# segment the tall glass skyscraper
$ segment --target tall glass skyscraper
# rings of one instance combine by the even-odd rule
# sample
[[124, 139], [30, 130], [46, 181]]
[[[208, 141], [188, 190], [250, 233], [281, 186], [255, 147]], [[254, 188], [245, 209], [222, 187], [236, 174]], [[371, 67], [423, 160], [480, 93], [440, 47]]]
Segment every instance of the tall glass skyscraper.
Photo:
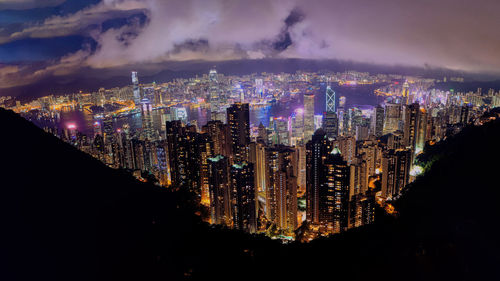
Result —
[[304, 94], [304, 140], [307, 141], [311, 139], [313, 134], [314, 134], [314, 94]]

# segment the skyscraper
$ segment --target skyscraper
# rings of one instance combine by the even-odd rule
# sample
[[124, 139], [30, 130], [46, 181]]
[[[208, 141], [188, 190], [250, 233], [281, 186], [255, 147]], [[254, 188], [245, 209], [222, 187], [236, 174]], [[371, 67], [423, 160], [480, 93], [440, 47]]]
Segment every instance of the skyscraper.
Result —
[[222, 110], [221, 112], [221, 107], [222, 105], [219, 87], [218, 77], [217, 72], [215, 69], [211, 69], [209, 73], [209, 97], [211, 117], [211, 120], [219, 120], [224, 122], [224, 115]]
[[211, 111], [214, 112], [219, 110], [219, 95], [217, 71], [215, 69], [211, 69], [209, 72], [209, 98]]
[[247, 162], [249, 153], [248, 153], [250, 141], [250, 131], [249, 108], [249, 104], [236, 103], [227, 109], [227, 118], [231, 136], [231, 144], [233, 160], [233, 163]]
[[422, 151], [423, 151], [427, 138], [428, 132], [427, 128], [428, 124], [428, 116], [427, 111], [423, 108], [421, 108], [419, 113], [418, 120], [416, 136], [415, 145], [415, 154], [417, 154]]
[[347, 230], [348, 224], [349, 183], [350, 179], [349, 173], [350, 169], [346, 162], [342, 158], [338, 149], [334, 148], [325, 158], [324, 162], [319, 195], [320, 201], [319, 206], [320, 228], [323, 227], [326, 233], [338, 233]]
[[231, 167], [231, 195], [233, 211], [232, 212], [234, 227], [241, 230], [251, 233], [255, 233], [257, 228], [256, 211], [256, 192], [254, 182], [254, 165], [251, 163], [242, 162], [244, 163], [233, 164]]
[[406, 105], [410, 102], [409, 91], [409, 85], [407, 81], [405, 81], [403, 85], [402, 92], [402, 102], [405, 106]]
[[312, 140], [307, 143], [307, 187], [306, 194], [307, 220], [314, 225], [318, 226], [321, 233], [326, 234], [338, 233], [347, 229], [348, 223], [348, 204], [349, 198], [350, 168], [340, 155], [340, 150], [337, 148], [332, 149], [332, 144], [327, 138], [324, 131], [318, 130], [313, 136]]
[[296, 162], [296, 154], [294, 149], [286, 146], [279, 145], [266, 149], [266, 165], [268, 178], [267, 182], [266, 199], [266, 217], [275, 225], [280, 232], [291, 236], [297, 227], [297, 184], [296, 169], [294, 166]]
[[200, 190], [200, 203], [206, 206], [210, 206], [210, 184], [209, 180], [210, 170], [210, 164], [208, 159], [212, 157], [213, 153], [213, 142], [211, 138], [208, 134], [204, 133], [205, 134], [198, 134], [197, 146], [198, 150], [199, 160], [199, 174], [200, 184], [199, 182]]
[[255, 91], [257, 96], [261, 98], [263, 95], [263, 79], [255, 79]]
[[322, 162], [322, 157], [331, 151], [332, 147], [331, 143], [328, 139], [323, 129], [318, 129], [312, 137], [312, 140], [306, 144], [306, 206], [307, 210], [306, 212], [308, 221], [314, 224], [319, 224], [320, 220], [320, 212], [319, 208], [320, 196], [320, 189], [323, 163]]
[[141, 114], [143, 130], [143, 134], [144, 138], [150, 140], [154, 140], [154, 133], [152, 115], [152, 106], [149, 99], [144, 97], [141, 101]]
[[138, 76], [137, 72], [133, 71], [132, 74], [133, 93], [134, 101], [135, 105], [138, 106], [140, 105], [141, 99], [140, 90], [139, 85]]
[[275, 117], [272, 124], [273, 124], [273, 128], [276, 138], [277, 136], [277, 140], [276, 144], [289, 145], [290, 145], [290, 137], [289, 124], [288, 119], [281, 117]]
[[213, 120], [207, 122], [207, 124], [203, 126], [202, 131], [208, 134], [211, 138], [213, 142], [213, 155], [221, 155], [229, 157], [231, 153], [231, 137], [229, 127], [227, 124], [223, 124], [221, 120]]
[[392, 198], [399, 195], [402, 189], [409, 181], [409, 175], [411, 160], [411, 150], [398, 149], [400, 150], [390, 150], [384, 153], [382, 160], [382, 196]]
[[290, 126], [292, 131], [291, 134], [291, 139], [290, 144], [292, 145], [296, 145], [297, 143], [301, 143], [303, 142], [304, 134], [304, 111], [303, 109], [299, 109], [294, 111], [289, 119]]
[[346, 102], [346, 97], [344, 96], [340, 96], [339, 99], [339, 104], [338, 109], [344, 109]]
[[336, 95], [334, 90], [329, 86], [327, 86], [326, 91], [326, 111], [327, 113], [331, 112], [332, 113], [336, 113]]
[[228, 171], [228, 159], [221, 155], [208, 159], [209, 165], [209, 181], [210, 203], [211, 224], [223, 224], [228, 226], [232, 226], [231, 204], [230, 185]]
[[177, 120], [173, 121], [166, 121], [166, 138], [167, 148], [168, 164], [170, 172], [170, 178], [171, 183], [174, 188], [188, 188], [188, 184], [187, 163], [189, 158], [187, 146], [185, 142], [187, 131], [181, 121]]
[[413, 150], [416, 149], [415, 148], [419, 118], [420, 109], [418, 103], [413, 103], [415, 104], [408, 105], [404, 107], [404, 142], [405, 146]]
[[331, 139], [336, 138], [338, 135], [338, 119], [336, 113], [332, 112], [327, 112], [325, 113], [325, 117], [323, 120], [323, 128], [326, 133], [328, 138]]
[[372, 119], [372, 134], [376, 136], [377, 137], [379, 137], [383, 135], [384, 117], [384, 108], [379, 105], [375, 107]]
[[314, 94], [304, 94], [304, 140], [307, 141], [311, 139], [313, 134], [314, 134]]
[[398, 130], [398, 123], [400, 119], [401, 115], [401, 107], [399, 104], [393, 103], [389, 103], [385, 104], [385, 116], [383, 133], [384, 135], [390, 133], [394, 132]]
[[252, 142], [250, 145], [250, 151], [249, 162], [253, 164], [254, 170], [254, 181], [256, 196], [255, 201], [257, 213], [265, 214], [267, 209], [266, 203], [266, 199], [267, 185], [268, 175], [266, 165], [266, 143], [262, 139], [258, 139], [257, 142]]

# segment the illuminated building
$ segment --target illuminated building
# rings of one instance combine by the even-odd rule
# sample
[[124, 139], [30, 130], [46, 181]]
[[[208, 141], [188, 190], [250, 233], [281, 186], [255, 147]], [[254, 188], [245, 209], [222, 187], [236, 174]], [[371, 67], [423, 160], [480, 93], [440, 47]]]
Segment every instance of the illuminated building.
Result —
[[401, 118], [401, 108], [399, 104], [389, 103], [385, 105], [385, 113], [383, 133], [384, 135], [398, 130], [398, 124]]
[[256, 208], [257, 212], [262, 212], [260, 213], [265, 214], [267, 210], [266, 202], [267, 182], [267, 175], [268, 177], [266, 166], [266, 144], [261, 139], [256, 142], [252, 142], [250, 145], [250, 151], [249, 162], [253, 164], [254, 168], [256, 199]]
[[290, 135], [289, 130], [288, 128], [289, 124], [288, 120], [282, 117], [276, 117], [275, 119], [274, 117], [272, 124], [272, 128], [276, 137], [276, 141], [274, 144], [290, 145]]
[[95, 121], [93, 125], [94, 133], [94, 139], [97, 135], [101, 135], [103, 134], [101, 124], [99, 121]]
[[209, 206], [210, 202], [209, 183], [210, 168], [208, 159], [212, 157], [213, 149], [213, 143], [211, 137], [207, 134], [197, 134], [197, 145], [198, 151], [197, 151], [199, 166], [199, 181], [201, 204]]
[[322, 128], [323, 120], [323, 115], [314, 115], [314, 129], [315, 131], [320, 128]]
[[290, 143], [291, 145], [295, 145], [302, 142], [304, 137], [304, 111], [303, 109], [299, 109], [294, 111], [289, 119], [291, 130], [291, 138]]
[[366, 125], [356, 125], [356, 132], [355, 137], [356, 135], [356, 141], [362, 141], [368, 139], [369, 133], [369, 126], [365, 124]]
[[409, 104], [410, 100], [409, 99], [409, 85], [407, 81], [406, 80], [403, 84], [402, 93], [403, 104], [405, 105]]
[[255, 91], [258, 97], [262, 98], [263, 94], [263, 79], [255, 79]]
[[423, 151], [428, 134], [427, 125], [428, 127], [428, 116], [427, 111], [423, 108], [421, 108], [420, 111], [418, 118], [418, 122], [417, 127], [415, 145], [415, 154], [417, 154], [422, 151]]
[[306, 171], [307, 167], [307, 156], [306, 158], [307, 153], [306, 146], [305, 144], [302, 144], [295, 147], [298, 158], [297, 161], [297, 178], [298, 192], [301, 194], [305, 194], [306, 190], [306, 181], [307, 175]]
[[416, 142], [417, 127], [418, 125], [420, 109], [418, 103], [413, 103], [415, 104], [408, 105], [404, 107], [404, 132], [403, 130], [404, 136], [404, 143], [407, 148], [414, 150]]
[[344, 109], [346, 102], [346, 97], [344, 96], [340, 96], [339, 99], [339, 104], [338, 109]]
[[209, 73], [209, 98], [211, 117], [212, 120], [219, 120], [224, 122], [224, 113], [221, 109], [223, 104], [222, 105], [221, 99], [218, 79], [217, 72], [215, 69], [211, 69]]
[[227, 109], [227, 118], [231, 136], [231, 144], [233, 160], [231, 160], [235, 163], [245, 162], [249, 160], [248, 159], [250, 139], [250, 131], [249, 108], [249, 104], [238, 103], [233, 105]]
[[345, 137], [339, 137], [337, 140], [338, 147], [341, 152], [341, 154], [348, 164], [350, 164], [354, 162], [356, 157], [356, 142], [355, 137], [351, 136], [347, 136]]
[[114, 136], [113, 119], [111, 118], [107, 118], [102, 120], [104, 141], [107, 143], [111, 143], [113, 140]]
[[462, 106], [460, 112], [460, 120], [459, 122], [464, 126], [468, 124], [469, 118], [469, 113], [470, 105], [466, 104]]
[[163, 186], [167, 186], [169, 185], [168, 170], [167, 157], [166, 142], [164, 141], [157, 141], [154, 146], [155, 148], [157, 162], [156, 164], [158, 171], [158, 176], [157, 176], [159, 183]]
[[411, 150], [391, 150], [383, 153], [382, 164], [382, 196], [384, 197], [393, 198], [399, 195], [402, 189], [409, 181], [409, 175], [411, 164]]
[[336, 110], [336, 98], [335, 93], [330, 86], [327, 86], [326, 93], [326, 112], [325, 112], [322, 124], [324, 130], [326, 134], [329, 139], [334, 139], [338, 134], [338, 118]]
[[186, 146], [184, 142], [185, 137], [187, 132], [182, 122], [178, 120], [168, 121], [166, 124], [166, 130], [167, 152], [169, 164], [171, 179], [172, 186], [176, 188], [187, 188], [187, 164], [188, 158]]
[[394, 132], [389, 134], [388, 138], [387, 149], [390, 150], [404, 149], [405, 147], [403, 139], [403, 132], [401, 131], [396, 131]]
[[138, 76], [137, 72], [133, 71], [132, 74], [133, 93], [134, 101], [135, 105], [138, 106], [140, 105], [141, 99], [140, 89], [139, 87]]
[[187, 111], [185, 107], [172, 107], [174, 108], [170, 108], [170, 116], [171, 114], [170, 120], [180, 120], [184, 123], [187, 123], [187, 117], [188, 119], [187, 112]]
[[332, 152], [327, 155], [325, 160], [324, 160], [322, 185], [320, 187], [320, 216], [320, 225], [326, 228], [325, 231], [328, 233], [338, 233], [347, 230], [348, 224], [348, 215], [349, 183], [350, 177], [349, 175], [350, 169], [346, 162], [342, 158], [339, 151], [336, 147]]
[[231, 204], [230, 185], [228, 171], [229, 167], [228, 158], [221, 155], [218, 155], [212, 158], [208, 158], [209, 168], [209, 182], [210, 204], [211, 223], [216, 224], [223, 224], [228, 226], [232, 226]]
[[261, 123], [260, 122], [258, 129], [258, 134], [257, 141], [264, 142], [264, 144], [267, 144], [268, 142], [268, 135], [266, 127]]
[[361, 193], [365, 194], [368, 189], [369, 185], [370, 178], [376, 174], [376, 169], [381, 166], [382, 151], [379, 147], [377, 142], [373, 140], [368, 140], [358, 143], [358, 150], [357, 155], [359, 171], [358, 173], [359, 179], [359, 185]]
[[342, 159], [339, 148], [332, 149], [332, 145], [323, 130], [317, 130], [312, 139], [307, 145], [307, 189], [306, 193], [307, 203], [307, 220], [313, 224], [318, 225], [321, 233], [326, 234], [338, 233], [347, 229], [348, 225], [348, 209], [349, 195], [350, 169], [346, 162]]
[[375, 108], [372, 119], [372, 130], [373, 134], [377, 137], [381, 137], [383, 135], [384, 119], [384, 108], [379, 105], [375, 107]]
[[207, 124], [202, 127], [202, 131], [206, 133], [212, 138], [213, 144], [214, 155], [221, 155], [229, 157], [231, 153], [231, 137], [229, 127], [227, 124], [223, 124], [220, 120], [212, 120], [207, 122]]
[[261, 192], [265, 192], [266, 188], [266, 164], [265, 160], [266, 158], [266, 154], [265, 150], [267, 145], [261, 141], [260, 141], [250, 143], [250, 151], [249, 162], [253, 164], [256, 179], [255, 182], [256, 191], [259, 193]]
[[283, 233], [291, 235], [297, 227], [297, 179], [295, 174], [296, 170], [294, 166], [296, 162], [296, 156], [295, 151], [289, 147], [279, 145], [266, 149], [267, 184], [266, 197], [266, 217]]
[[234, 164], [231, 167], [231, 188], [233, 212], [232, 213], [234, 228], [242, 230], [251, 233], [255, 233], [257, 228], [256, 211], [256, 192], [254, 182], [254, 165], [251, 163], [242, 162], [244, 163]]
[[304, 94], [303, 99], [304, 97], [304, 140], [307, 141], [311, 139], [315, 129], [314, 126], [314, 95], [312, 94]]
[[326, 99], [326, 112], [329, 113], [336, 113], [336, 98], [335, 91], [329, 86], [327, 86], [326, 91], [326, 95], [325, 93]]
[[154, 140], [154, 136], [152, 114], [152, 106], [149, 99], [144, 97], [141, 101], [141, 114], [143, 129], [144, 138], [150, 140]]
[[111, 167], [117, 168], [116, 158], [116, 151], [117, 149], [115, 139], [113, 119], [111, 118], [107, 118], [102, 120], [103, 127], [104, 147], [104, 163]]
[[322, 157], [328, 154], [331, 150], [332, 146], [325, 133], [322, 129], [318, 129], [312, 137], [312, 140], [306, 144], [306, 197], [306, 203], [307, 209], [306, 213], [308, 221], [314, 224], [320, 224], [320, 193], [323, 163], [322, 162]]

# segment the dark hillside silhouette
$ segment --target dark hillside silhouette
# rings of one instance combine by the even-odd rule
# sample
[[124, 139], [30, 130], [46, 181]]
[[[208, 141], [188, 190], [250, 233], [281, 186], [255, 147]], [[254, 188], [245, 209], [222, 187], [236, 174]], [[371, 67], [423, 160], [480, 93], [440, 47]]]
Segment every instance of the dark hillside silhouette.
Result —
[[333, 237], [319, 239], [306, 244], [294, 243], [286, 245], [262, 236], [255, 236], [202, 223], [194, 214], [189, 194], [169, 190], [137, 181], [125, 171], [114, 170], [47, 133], [12, 112], [0, 109], [0, 191], [1, 205], [0, 279], [5, 280], [319, 280], [326, 280], [500, 280], [500, 236], [498, 230], [500, 183], [500, 121], [496, 120], [479, 127], [468, 127], [454, 137], [428, 148], [422, 160], [428, 164], [427, 172], [413, 183], [395, 204], [399, 213], [397, 219], [378, 211], [375, 224], [351, 230]]

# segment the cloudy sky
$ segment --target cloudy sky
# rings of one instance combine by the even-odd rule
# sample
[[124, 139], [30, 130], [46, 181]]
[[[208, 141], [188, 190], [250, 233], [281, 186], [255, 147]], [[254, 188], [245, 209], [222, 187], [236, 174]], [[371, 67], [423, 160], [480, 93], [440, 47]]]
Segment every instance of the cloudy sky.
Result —
[[62, 76], [85, 69], [104, 70], [122, 67], [195, 60], [224, 61], [229, 60], [275, 58], [336, 59], [381, 64], [396, 64], [416, 66], [428, 65], [466, 71], [500, 73], [500, 1], [495, 0], [323, 0], [131, 0], [0, 0], [0, 90], [32, 83], [49, 76]]

